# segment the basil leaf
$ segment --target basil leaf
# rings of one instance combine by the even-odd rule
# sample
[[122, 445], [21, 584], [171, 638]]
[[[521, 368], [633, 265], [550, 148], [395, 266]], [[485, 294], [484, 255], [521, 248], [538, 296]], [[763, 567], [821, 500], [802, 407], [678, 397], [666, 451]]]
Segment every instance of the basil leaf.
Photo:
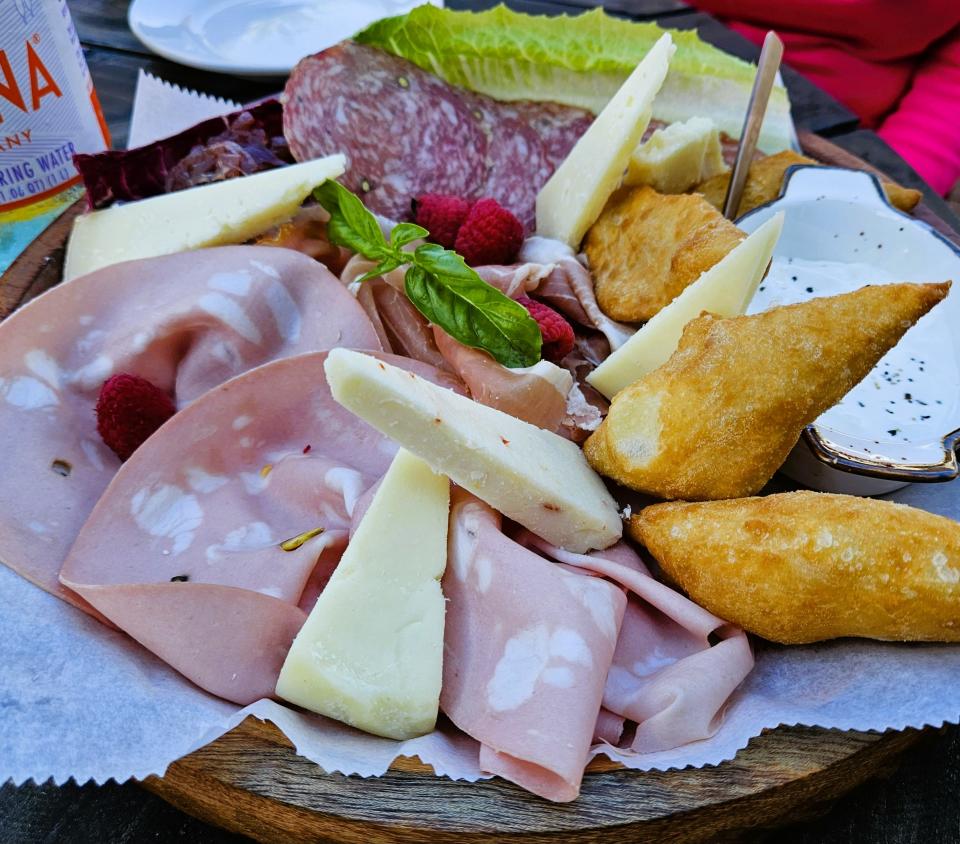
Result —
[[370, 279], [382, 276], [407, 262], [396, 257], [390, 257], [381, 262], [375, 267], [356, 279], [356, 283], [361, 283]]
[[414, 252], [414, 263], [405, 274], [405, 291], [409, 299], [426, 318], [441, 327], [456, 340], [469, 346], [485, 350], [504, 366], [521, 367], [533, 365], [540, 360], [542, 340], [539, 327], [523, 306], [504, 295], [501, 291], [485, 282], [455, 253], [433, 244], [424, 244]]
[[429, 233], [426, 229], [418, 225], [411, 223], [401, 223], [392, 228], [390, 239], [390, 245], [398, 249], [416, 240], [428, 237]]
[[327, 234], [332, 243], [343, 246], [372, 260], [383, 260], [396, 253], [387, 243], [379, 224], [373, 214], [367, 210], [359, 198], [334, 180], [329, 179], [313, 190], [314, 199], [329, 213], [331, 218], [327, 225]]

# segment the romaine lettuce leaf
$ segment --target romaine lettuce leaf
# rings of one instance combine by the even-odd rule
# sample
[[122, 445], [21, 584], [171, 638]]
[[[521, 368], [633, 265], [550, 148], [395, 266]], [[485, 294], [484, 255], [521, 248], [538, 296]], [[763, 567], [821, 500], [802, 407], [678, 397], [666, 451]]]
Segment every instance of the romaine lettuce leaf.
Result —
[[[400, 56], [456, 85], [503, 100], [551, 100], [598, 113], [665, 30], [654, 23], [636, 23], [613, 17], [598, 8], [580, 15], [536, 16], [515, 12], [501, 5], [483, 12], [463, 12], [423, 4], [405, 15], [382, 19], [354, 36], [355, 40]], [[737, 139], [740, 134], [756, 69], [752, 65], [703, 42], [694, 31], [671, 31], [677, 48], [665, 83], [654, 104], [653, 118], [669, 123], [697, 116], [710, 117], [721, 131]], [[761, 134], [759, 147], [770, 154], [790, 147], [793, 136], [787, 93], [781, 84], [774, 88]]]

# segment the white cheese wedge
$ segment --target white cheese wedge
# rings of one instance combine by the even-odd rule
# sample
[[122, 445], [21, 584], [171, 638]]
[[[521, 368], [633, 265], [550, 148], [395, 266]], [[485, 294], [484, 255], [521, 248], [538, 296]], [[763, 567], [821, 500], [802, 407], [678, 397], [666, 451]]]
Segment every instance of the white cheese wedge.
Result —
[[744, 313], [767, 269], [783, 226], [782, 211], [762, 225], [685, 289], [667, 306], [661, 310], [589, 375], [585, 380], [611, 400], [616, 393], [666, 362], [676, 349], [685, 325], [705, 311], [724, 317], [732, 317]]
[[324, 367], [334, 398], [365, 421], [510, 518], [518, 522], [547, 541], [576, 552], [608, 547], [621, 537], [622, 527], [617, 506], [599, 477], [590, 468], [579, 447], [560, 436], [483, 405], [367, 355], [344, 349], [331, 350]]
[[729, 169], [723, 160], [719, 132], [711, 120], [701, 117], [694, 117], [684, 122], [674, 123], [653, 133], [650, 138], [635, 149], [630, 159], [628, 172], [624, 183], [628, 185], [649, 185], [662, 194], [680, 194], [704, 180]]
[[337, 154], [256, 174], [204, 185], [119, 205], [81, 215], [75, 219], [65, 258], [64, 281], [119, 262], [170, 254], [210, 246], [241, 243], [291, 218], [313, 189], [328, 178], [338, 178], [345, 170], [345, 157]]
[[562, 241], [578, 250], [582, 237], [599, 216], [608, 199], [620, 184], [632, 153], [638, 144], [650, 120], [653, 102], [666, 77], [670, 58], [675, 50], [670, 34], [664, 34], [654, 45], [583, 135], [539, 193], [536, 202], [536, 234]]
[[449, 479], [434, 473], [425, 462], [402, 450], [393, 461], [335, 571], [293, 643], [279, 675], [276, 692], [283, 699], [374, 734], [395, 739], [407, 739], [430, 732], [435, 726], [441, 686], [445, 605], [439, 582], [446, 566], [449, 499]]

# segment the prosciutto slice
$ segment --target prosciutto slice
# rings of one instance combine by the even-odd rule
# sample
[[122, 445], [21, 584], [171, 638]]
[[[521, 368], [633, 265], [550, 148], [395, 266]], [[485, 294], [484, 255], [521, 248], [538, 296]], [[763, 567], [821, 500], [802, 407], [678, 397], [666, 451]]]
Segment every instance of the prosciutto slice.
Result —
[[366, 314], [335, 277], [321, 265], [296, 251], [248, 246], [228, 246], [118, 264], [54, 288], [0, 324], [0, 442], [4, 442], [0, 462], [0, 559], [45, 589], [70, 600], [56, 576], [70, 546], [104, 488], [120, 467], [120, 460], [99, 440], [94, 410], [101, 384], [115, 372], [139, 374], [171, 394], [180, 408], [235, 375], [271, 360], [342, 344], [379, 351], [380, 343]]
[[[624, 541], [603, 551], [582, 555], [559, 549], [526, 531], [517, 540], [539, 549], [563, 564], [576, 566], [616, 582], [629, 591], [630, 596], [603, 696], [604, 709], [639, 724], [629, 749], [636, 753], [657, 752], [711, 736], [718, 729], [726, 702], [754, 666], [753, 655], [745, 633], [704, 610], [684, 596], [653, 578], [637, 554]], [[711, 646], [711, 636], [719, 641]]]
[[611, 320], [600, 309], [595, 296], [593, 281], [587, 268], [583, 266], [568, 246], [558, 241], [533, 235], [522, 244], [518, 259], [523, 262], [553, 266], [551, 271], [536, 289], [537, 297], [578, 324], [600, 331], [607, 339], [611, 350], [615, 350], [627, 340], [634, 332], [633, 328]]
[[480, 764], [483, 769], [506, 778], [551, 801], [569, 801], [577, 796], [598, 718], [604, 686], [626, 602], [622, 589], [604, 580], [567, 571], [510, 540], [500, 530], [500, 515], [462, 490], [455, 491], [451, 511], [448, 564], [442, 587], [448, 601], [441, 708], [460, 729], [481, 742]]
[[567, 413], [567, 397], [574, 383], [570, 374], [547, 361], [540, 361], [536, 365], [522, 369], [510, 369], [503, 366], [484, 351], [469, 347], [452, 338], [439, 327], [433, 326], [433, 333], [437, 347], [449, 366], [467, 386], [473, 399], [547, 430], [559, 432]]
[[[92, 512], [63, 565], [60, 580], [118, 626], [202, 688], [241, 705], [271, 695], [289, 645], [306, 617], [300, 605], [307, 590], [314, 599], [346, 544], [355, 508], [366, 490], [386, 471], [397, 446], [334, 402], [324, 376], [325, 353], [313, 353], [277, 361], [251, 371], [205, 394], [171, 419], [124, 464]], [[432, 368], [386, 354], [383, 359], [447, 386], [448, 380]]]

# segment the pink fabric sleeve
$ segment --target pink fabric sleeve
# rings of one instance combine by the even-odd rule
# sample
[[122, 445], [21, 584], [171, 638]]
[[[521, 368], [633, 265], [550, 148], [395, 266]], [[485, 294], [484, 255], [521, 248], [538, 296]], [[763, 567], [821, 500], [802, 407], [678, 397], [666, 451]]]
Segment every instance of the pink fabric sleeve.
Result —
[[910, 89], [900, 102], [898, 107], [884, 122], [878, 132], [940, 195], [946, 195], [960, 178], [960, 27], [940, 41], [927, 60], [920, 64], [913, 78]]

